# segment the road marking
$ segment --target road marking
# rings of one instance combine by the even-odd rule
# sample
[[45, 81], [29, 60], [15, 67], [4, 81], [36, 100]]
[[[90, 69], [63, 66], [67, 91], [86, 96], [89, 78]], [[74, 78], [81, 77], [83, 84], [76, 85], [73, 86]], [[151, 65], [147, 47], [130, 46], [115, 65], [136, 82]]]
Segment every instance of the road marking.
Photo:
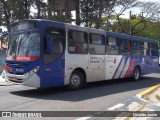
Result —
[[160, 84], [153, 86], [147, 89], [142, 92], [141, 92], [136, 96], [141, 97], [142, 97], [147, 94], [148, 94], [160, 86]]
[[79, 118], [74, 120], [86, 120], [91, 118], [93, 117], [83, 117]]
[[137, 94], [136, 97], [140, 100], [146, 102], [150, 102], [148, 100], [144, 99], [143, 99], [141, 95]]
[[127, 107], [129, 112], [130, 111], [135, 111], [140, 109], [143, 105], [139, 104], [141, 103], [135, 102], [130, 103]]
[[160, 103], [157, 103], [156, 106], [160, 106]]
[[113, 110], [117, 108], [119, 108], [125, 105], [121, 103], [118, 104], [112, 107], [108, 108], [108, 110]]

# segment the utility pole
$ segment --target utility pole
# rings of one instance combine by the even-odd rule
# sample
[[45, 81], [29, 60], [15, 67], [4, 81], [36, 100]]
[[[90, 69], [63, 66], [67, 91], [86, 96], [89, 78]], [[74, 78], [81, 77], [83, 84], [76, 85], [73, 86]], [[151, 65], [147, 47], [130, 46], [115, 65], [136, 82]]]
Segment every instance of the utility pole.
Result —
[[132, 35], [132, 26], [131, 22], [132, 18], [132, 13], [130, 9], [129, 16], [129, 34]]

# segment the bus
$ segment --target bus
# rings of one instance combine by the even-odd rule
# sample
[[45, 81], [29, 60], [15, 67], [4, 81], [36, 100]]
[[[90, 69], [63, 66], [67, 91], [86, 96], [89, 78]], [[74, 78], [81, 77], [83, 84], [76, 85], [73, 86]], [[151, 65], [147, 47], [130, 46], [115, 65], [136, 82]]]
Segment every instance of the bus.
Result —
[[[157, 71], [159, 58], [158, 45], [158, 41], [156, 40], [138, 37], [121, 33], [110, 32], [96, 29], [77, 26], [59, 22], [41, 19], [33, 19], [31, 20], [24, 20], [15, 22], [10, 25], [8, 35], [8, 42], [6, 59], [5, 64], [5, 69], [6, 73], [5, 78], [9, 81], [21, 83], [23, 85], [27, 86], [40, 88], [62, 86], [66, 86], [70, 89], [74, 90], [79, 89], [83, 87], [85, 83], [90, 82], [105, 80], [112, 80], [122, 78], [131, 78], [134, 80], [139, 80], [141, 76], [147, 74], [152, 73]], [[2, 42], [6, 42], [2, 38]], [[5, 48], [2, 44], [2, 48], [6, 49]]]

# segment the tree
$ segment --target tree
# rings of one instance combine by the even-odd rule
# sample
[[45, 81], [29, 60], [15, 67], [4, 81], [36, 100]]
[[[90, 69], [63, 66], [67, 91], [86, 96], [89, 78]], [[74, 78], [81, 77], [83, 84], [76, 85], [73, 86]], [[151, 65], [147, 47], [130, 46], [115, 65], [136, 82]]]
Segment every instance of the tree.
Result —
[[[115, 15], [116, 16], [116, 20], [118, 24], [118, 23], [122, 33], [126, 33], [126, 31], [130, 31], [129, 33], [127, 32], [127, 34], [130, 34], [132, 32], [130, 31], [130, 26], [129, 29], [126, 30], [126, 28], [127, 26], [126, 25], [131, 26], [131, 24], [130, 21], [128, 20], [127, 19], [123, 20], [119, 17], [122, 16], [126, 10], [133, 8], [133, 7], [137, 7], [138, 3], [137, 0], [118, 0], [115, 2], [115, 5], [113, 10], [113, 15]], [[107, 22], [110, 22], [110, 20], [107, 20]], [[110, 25], [112, 25], [111, 22]], [[122, 23], [123, 21], [124, 23]]]
[[[160, 40], [160, 33], [159, 35], [160, 27], [160, 22], [148, 21], [147, 24], [147, 28], [144, 30], [140, 32], [135, 34], [137, 36], [149, 38], [153, 39]], [[140, 29], [140, 26], [136, 28], [136, 29]]]
[[[159, 9], [160, 5], [159, 4], [152, 2], [147, 2], [143, 3], [141, 2], [140, 1], [139, 6], [141, 9], [141, 11], [139, 15], [137, 16], [140, 18], [139, 21], [138, 21], [134, 24], [132, 24], [131, 29], [131, 34], [136, 34], [144, 30], [148, 29], [148, 25], [152, 22], [155, 21], [155, 22], [159, 20], [158, 18], [160, 11], [160, 7]], [[138, 26], [141, 26], [141, 29], [137, 30], [134, 29]]]
[[98, 29], [103, 25], [102, 16], [103, 14], [107, 15], [111, 13], [113, 7], [115, 2], [112, 0], [106, 0], [108, 1], [104, 0], [81, 0], [80, 2], [81, 16], [81, 20], [85, 25], [87, 27], [94, 27]]
[[8, 29], [10, 22], [10, 17], [11, 15], [9, 6], [7, 2], [8, 1], [2, 0], [0, 0], [1, 12], [1, 17], [2, 15], [1, 19], [2, 17], [1, 21], [1, 25], [7, 26]]
[[76, 12], [76, 25], [80, 25], [81, 24], [80, 17], [80, 5], [79, 0], [76, 0], [75, 4]]
[[37, 8], [37, 16], [34, 16], [34, 18], [41, 19], [39, 18], [43, 18], [47, 19], [47, 15], [46, 14], [47, 10], [47, 6], [44, 0], [31, 0], [32, 2], [31, 6], [35, 8], [36, 10]]
[[30, 12], [30, 8], [32, 1], [33, 0], [0, 0], [0, 8], [3, 9], [0, 13], [2, 17], [0, 18], [2, 18], [1, 21], [1, 25], [7, 26], [8, 29], [10, 23], [13, 21], [17, 20], [28, 19], [29, 17]]
[[29, 17], [31, 4], [31, 0], [7, 0], [7, 3], [10, 8], [10, 12], [12, 12], [10, 18], [11, 16], [12, 21], [26, 19], [30, 18]]

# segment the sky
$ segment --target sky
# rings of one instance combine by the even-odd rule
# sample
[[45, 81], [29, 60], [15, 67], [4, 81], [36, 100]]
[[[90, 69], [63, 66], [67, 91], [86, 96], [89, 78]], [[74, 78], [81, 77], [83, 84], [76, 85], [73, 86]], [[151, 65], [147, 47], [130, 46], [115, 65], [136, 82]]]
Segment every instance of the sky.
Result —
[[[126, 10], [124, 13], [121, 17], [125, 18], [129, 18], [129, 14], [130, 10], [132, 11], [132, 14], [139, 14], [140, 10], [139, 8], [134, 8], [129, 10]], [[155, 2], [160, 4], [160, 0], [139, 0], [137, 1], [146, 2]]]

